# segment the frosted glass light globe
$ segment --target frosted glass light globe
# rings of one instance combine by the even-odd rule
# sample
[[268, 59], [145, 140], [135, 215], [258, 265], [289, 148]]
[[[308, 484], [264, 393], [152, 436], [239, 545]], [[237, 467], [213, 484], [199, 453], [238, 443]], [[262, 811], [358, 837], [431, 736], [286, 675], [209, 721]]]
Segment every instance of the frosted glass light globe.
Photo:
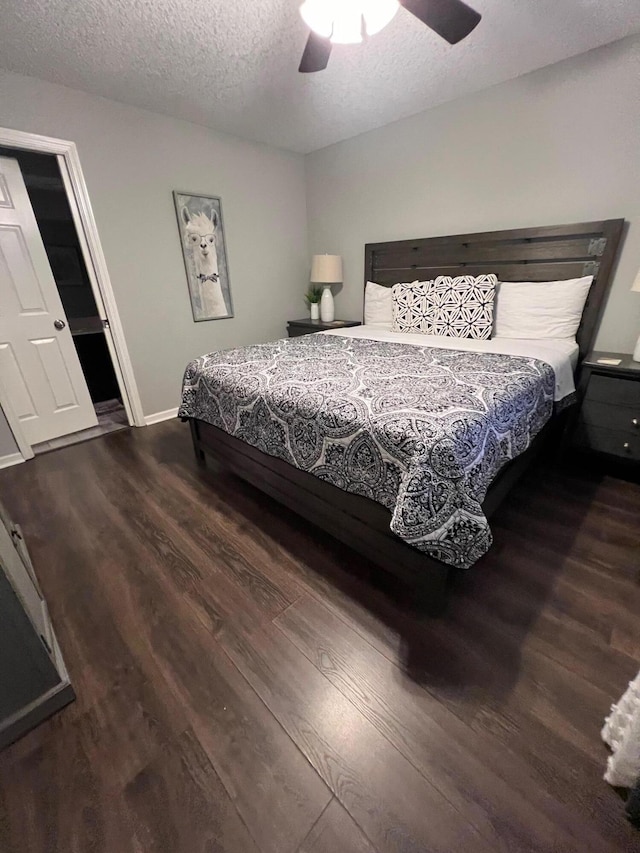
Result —
[[305, 0], [300, 9], [301, 17], [315, 33], [326, 38], [330, 38], [333, 43], [344, 44], [358, 43], [362, 41], [363, 20], [366, 33], [371, 36], [381, 31], [394, 17], [399, 7], [398, 0]]
[[361, 4], [363, 8], [363, 16], [365, 20], [367, 34], [371, 36], [376, 34], [389, 24], [398, 10], [399, 6], [398, 0], [370, 0]]

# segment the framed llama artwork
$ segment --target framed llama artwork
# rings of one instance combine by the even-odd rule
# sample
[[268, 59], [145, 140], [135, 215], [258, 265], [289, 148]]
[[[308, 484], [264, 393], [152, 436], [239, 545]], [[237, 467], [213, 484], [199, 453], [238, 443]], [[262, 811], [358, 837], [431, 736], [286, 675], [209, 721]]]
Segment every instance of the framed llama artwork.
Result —
[[228, 266], [220, 198], [173, 191], [193, 316], [195, 322], [231, 318], [233, 314]]

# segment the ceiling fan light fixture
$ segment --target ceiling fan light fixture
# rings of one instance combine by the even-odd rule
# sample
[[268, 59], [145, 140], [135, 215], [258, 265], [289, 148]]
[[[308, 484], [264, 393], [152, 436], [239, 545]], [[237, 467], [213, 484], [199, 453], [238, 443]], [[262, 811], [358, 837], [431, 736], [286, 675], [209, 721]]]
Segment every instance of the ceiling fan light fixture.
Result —
[[361, 43], [363, 39], [362, 34], [363, 22], [362, 13], [355, 3], [345, 3], [338, 16], [333, 19], [333, 30], [330, 41], [334, 44], [354, 44]]
[[339, 4], [330, 0], [305, 0], [300, 9], [300, 13], [304, 21], [310, 28], [314, 32], [322, 37], [329, 38], [332, 34], [334, 17]]
[[369, 36], [375, 35], [387, 26], [391, 22], [398, 10], [400, 5], [398, 0], [368, 0], [368, 2], [360, 4], [363, 6], [363, 16], [365, 21], [366, 31]]
[[301, 16], [307, 25], [320, 36], [331, 39], [332, 43], [345, 44], [361, 43], [362, 39], [363, 22], [367, 35], [373, 35], [381, 31], [394, 17], [399, 7], [399, 0], [305, 0], [300, 9]]

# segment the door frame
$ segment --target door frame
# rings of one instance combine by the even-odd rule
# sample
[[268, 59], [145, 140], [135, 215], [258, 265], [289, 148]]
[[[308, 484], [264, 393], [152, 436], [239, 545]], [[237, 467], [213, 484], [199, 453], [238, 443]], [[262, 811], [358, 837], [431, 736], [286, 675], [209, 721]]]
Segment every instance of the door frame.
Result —
[[[130, 425], [145, 426], [145, 419], [120, 317], [80, 161], [75, 143], [71, 141], [0, 127], [0, 146], [32, 151], [56, 156], [80, 244], [83, 257], [100, 317], [107, 322], [104, 332], [123, 402]], [[23, 435], [17, 418], [12, 410], [5, 392], [0, 382], [0, 402], [19, 449], [25, 459], [33, 457], [33, 451]]]

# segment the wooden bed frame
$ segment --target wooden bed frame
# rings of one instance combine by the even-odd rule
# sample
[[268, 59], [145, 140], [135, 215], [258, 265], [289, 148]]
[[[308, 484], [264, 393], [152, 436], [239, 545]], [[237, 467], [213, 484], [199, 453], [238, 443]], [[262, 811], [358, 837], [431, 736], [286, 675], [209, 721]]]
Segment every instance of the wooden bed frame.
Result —
[[[442, 274], [449, 275], [496, 273], [501, 281], [543, 281], [567, 279], [594, 274], [594, 279], [577, 337], [581, 360], [592, 347], [611, 283], [613, 269], [625, 220], [617, 220], [370, 244], [365, 247], [365, 279], [389, 286], [399, 281], [426, 280]], [[345, 492], [330, 484], [260, 451], [202, 420], [190, 419], [194, 449], [199, 463], [204, 464], [207, 456], [388, 571], [415, 586], [416, 600], [423, 611], [433, 615], [442, 611], [446, 601], [446, 589], [452, 568], [410, 547], [390, 531], [391, 512], [370, 499]], [[527, 469], [554, 428], [557, 419], [553, 419], [531, 445], [528, 451], [504, 467], [490, 488], [483, 504], [483, 510], [489, 519], [502, 500]]]

